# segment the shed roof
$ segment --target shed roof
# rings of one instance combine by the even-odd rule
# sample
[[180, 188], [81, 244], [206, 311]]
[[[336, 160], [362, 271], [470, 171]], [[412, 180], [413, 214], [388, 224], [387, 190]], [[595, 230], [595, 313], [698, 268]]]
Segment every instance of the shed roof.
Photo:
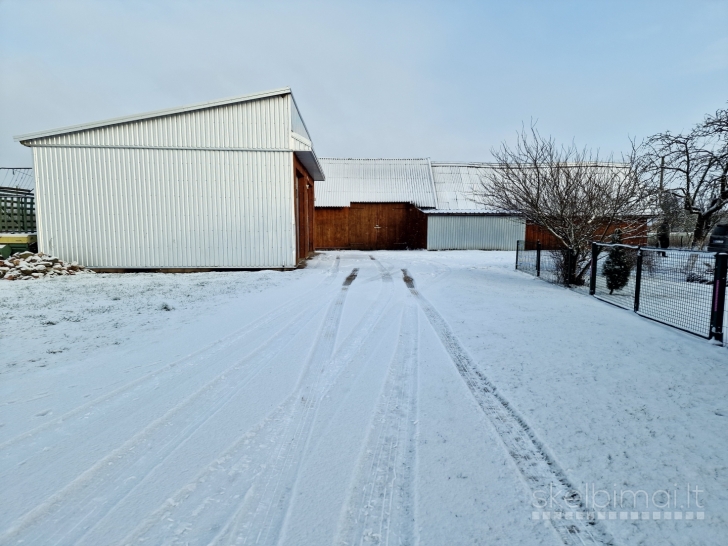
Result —
[[[243, 104], [264, 99], [281, 98], [290, 95], [292, 101], [290, 126], [291, 134], [279, 135], [275, 151], [293, 151], [315, 180], [323, 180], [325, 176], [313, 148], [310, 135], [301, 116], [290, 88], [285, 87], [279, 89], [202, 103], [132, 115], [16, 136], [15, 140], [27, 146], [120, 147], [158, 148], [173, 149], [201, 149], [242, 150], [229, 142], [232, 136], [245, 140], [243, 131], [232, 125], [241, 123], [234, 113], [220, 111], [231, 110]], [[172, 136], [172, 143], [149, 142], [149, 135], [161, 135]], [[139, 130], [130, 142], [128, 133], [124, 131], [128, 124], [135, 124]], [[176, 120], [178, 125], [171, 123], [161, 127], [170, 117], [189, 118]], [[266, 124], [254, 125], [253, 130], [265, 131]], [[219, 115], [219, 120], [207, 115], [212, 109]], [[204, 131], [197, 131], [198, 123], [207, 124]], [[84, 134], [87, 141], [79, 141], [74, 138]], [[270, 144], [266, 134], [261, 140]], [[277, 125], [282, 118], [273, 116]]]
[[419, 207], [427, 208], [436, 207], [436, 201], [429, 159], [425, 158], [411, 159], [347, 159], [319, 158], [327, 179], [315, 185], [316, 207], [336, 207], [349, 206], [353, 202], [368, 202], [411, 203]]
[[499, 212], [485, 206], [477, 201], [476, 195], [483, 173], [492, 165], [485, 163], [456, 163], [432, 162], [432, 169], [434, 184], [438, 202], [437, 211], [430, 211], [440, 213], [481, 214], [495, 213]]
[[292, 93], [289, 87], [224, 99], [199, 103], [175, 108], [154, 111], [138, 114], [59, 128], [15, 136], [13, 140], [21, 142], [45, 137], [54, 136], [96, 128], [171, 115], [249, 101]]

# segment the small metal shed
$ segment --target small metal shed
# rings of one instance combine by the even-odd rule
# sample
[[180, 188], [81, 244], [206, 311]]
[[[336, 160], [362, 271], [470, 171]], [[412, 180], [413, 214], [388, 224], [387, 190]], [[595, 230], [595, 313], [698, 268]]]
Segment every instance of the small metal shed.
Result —
[[314, 181], [324, 181], [324, 174], [290, 88], [18, 136], [14, 139], [33, 149], [39, 250], [70, 260], [98, 269], [292, 268], [313, 249], [313, 203]]
[[432, 170], [437, 202], [437, 208], [424, 211], [427, 216], [427, 250], [440, 250], [474, 249], [483, 250], [516, 250], [517, 241], [525, 236], [525, 222], [519, 216], [492, 210], [478, 202], [477, 193], [483, 176], [489, 167], [488, 163], [456, 163], [432, 162]]

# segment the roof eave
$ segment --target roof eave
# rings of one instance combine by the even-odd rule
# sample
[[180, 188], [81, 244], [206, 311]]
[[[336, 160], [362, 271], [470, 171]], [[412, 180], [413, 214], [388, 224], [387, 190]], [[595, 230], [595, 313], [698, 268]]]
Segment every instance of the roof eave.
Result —
[[298, 150], [293, 152], [312, 177], [314, 181], [325, 181], [325, 175], [322, 167], [314, 151], [312, 150]]

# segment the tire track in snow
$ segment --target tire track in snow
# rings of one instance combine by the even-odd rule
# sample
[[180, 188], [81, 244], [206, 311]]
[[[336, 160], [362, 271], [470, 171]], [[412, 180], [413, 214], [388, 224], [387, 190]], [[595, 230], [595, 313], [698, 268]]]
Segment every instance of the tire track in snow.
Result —
[[367, 543], [408, 545], [414, 543], [413, 473], [415, 453], [417, 368], [418, 354], [417, 350], [418, 322], [417, 306], [409, 304], [404, 311], [400, 328], [400, 338], [385, 384], [357, 470], [337, 534], [336, 544], [347, 545], [360, 545]]
[[[480, 407], [493, 425], [512, 459], [531, 490], [550, 491], [551, 484], [562, 495], [556, 495], [556, 508], [548, 507], [550, 511], [574, 512], [575, 500], [566, 498], [566, 493], [575, 490], [564, 473], [550, 456], [523, 419], [517, 415], [506, 399], [497, 392], [494, 386], [477, 367], [441, 315], [415, 288], [414, 281], [406, 269], [402, 269], [404, 282], [415, 297], [464, 381]], [[565, 545], [614, 545], [613, 539], [597, 520], [561, 519], [550, 518], [551, 524]], [[582, 503], [577, 511], [588, 512]]]
[[[193, 525], [190, 521], [197, 520], [194, 525], [220, 529], [211, 543], [236, 540], [241, 532], [248, 537], [253, 523], [261, 523], [258, 539], [262, 531], [280, 530], [280, 525], [272, 524], [281, 520], [285, 514], [272, 514], [271, 507], [281, 504], [280, 496], [290, 492], [288, 485], [295, 475], [301, 455], [301, 441], [310, 430], [314, 409], [326, 390], [312, 388], [312, 384], [327, 387], [338, 374], [328, 370], [326, 364], [333, 360], [342, 360], [338, 372], [348, 360], [348, 353], [359, 348], [361, 332], [371, 332], [366, 328], [358, 328], [342, 343], [350, 350], [340, 350], [334, 355], [334, 346], [348, 289], [358, 275], [358, 267], [345, 279], [340, 293], [330, 307], [323, 322], [317, 342], [308, 359], [308, 371], [293, 394], [259, 425], [238, 439], [206, 466], [194, 480], [181, 488], [162, 505], [143, 520], [121, 543], [130, 544], [143, 540], [159, 540], [160, 525], [174, 526], [181, 525], [181, 532], [175, 534], [172, 528], [164, 529], [162, 536], [179, 535], [179, 539], [169, 539], [170, 543], [186, 544], [185, 533]], [[234, 510], [220, 527], [219, 514], [225, 511], [225, 506]], [[200, 514], [211, 520], [203, 524], [199, 520]], [[217, 507], [216, 513], [206, 509], [211, 506]], [[263, 532], [263, 540], [269, 533]]]
[[312, 293], [322, 286], [328, 286], [337, 276], [340, 264], [340, 255], [336, 257], [325, 279], [312, 290], [281, 305], [265, 314], [253, 323], [211, 343], [205, 347], [186, 356], [163, 366], [136, 379], [118, 387], [112, 391], [74, 408], [54, 419], [0, 443], [0, 451], [18, 442], [34, 436], [41, 432], [66, 421], [111, 400], [188, 362], [193, 366], [227, 349], [244, 338], [255, 333], [264, 327], [273, 324], [290, 315], [290, 309], [301, 305], [302, 299], [305, 303], [316, 299], [318, 295]]
[[[283, 435], [284, 442], [276, 448], [271, 465], [267, 466], [251, 489], [246, 499], [210, 544], [277, 544], [290, 512], [291, 502], [295, 492], [300, 465], [305, 456], [320, 403], [339, 375], [350, 363], [371, 353], [370, 344], [378, 344], [383, 332], [382, 318], [391, 298], [393, 287], [392, 282], [386, 282], [385, 276], [381, 275], [385, 294], [380, 294], [350, 335], [341, 345], [336, 353], [323, 360], [311, 359], [312, 377], [307, 378], [298, 394], [303, 407], [293, 405], [289, 430]], [[391, 274], [385, 270], [391, 281]]]
[[[107, 481], [99, 478], [106, 471], [112, 471], [117, 474], [120, 470], [119, 460], [133, 454], [138, 445], [167, 424], [174, 417], [182, 411], [189, 408], [205, 394], [213, 394], [213, 389], [230, 378], [232, 373], [246, 368], [247, 363], [266, 348], [277, 342], [290, 331], [294, 330], [303, 317], [312, 318], [326, 304], [322, 302], [318, 306], [308, 307], [291, 318], [270, 337], [233, 365], [227, 368], [165, 413], [148, 424], [117, 448], [112, 450], [60, 490], [53, 494], [14, 523], [0, 537], [0, 543], [16, 536], [55, 510], [62, 508], [62, 502], [79, 491]], [[208, 419], [215, 413], [206, 411], [201, 418], [204, 422], [185, 430], [185, 434], [169, 445], [168, 449], [178, 446], [183, 442]], [[273, 358], [274, 354], [262, 359], [250, 372], [255, 373]], [[353, 279], [351, 274], [344, 283], [350, 284]], [[225, 396], [223, 402], [228, 401], [233, 395]], [[91, 490], [88, 497], [94, 498]]]

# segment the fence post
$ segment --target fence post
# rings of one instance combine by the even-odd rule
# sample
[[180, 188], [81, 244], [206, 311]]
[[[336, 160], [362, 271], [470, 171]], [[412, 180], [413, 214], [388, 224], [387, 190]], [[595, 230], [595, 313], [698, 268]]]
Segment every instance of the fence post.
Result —
[[518, 263], [519, 255], [520, 241], [517, 241], [516, 254], [516, 258], [515, 269], [518, 270]]
[[538, 240], [536, 245], [536, 249], [537, 253], [536, 258], [536, 276], [540, 278], [540, 274], [541, 252], [541, 245], [540, 240]]
[[715, 256], [716, 262], [713, 287], [713, 302], [711, 316], [711, 323], [709, 335], [709, 339], [715, 339], [723, 343], [723, 324], [725, 305], [726, 282], [728, 267], [728, 254], [720, 253]]
[[636, 275], [635, 284], [634, 311], [637, 312], [639, 311], [640, 299], [641, 279], [642, 273], [642, 251], [641, 247], [638, 247], [637, 252]]
[[572, 270], [574, 259], [574, 251], [569, 247], [566, 252], [566, 268], [564, 278], [564, 282], [566, 287], [570, 286], [572, 278]]
[[597, 262], [598, 258], [599, 250], [597, 243], [593, 242], [592, 245], [591, 270], [590, 273], [590, 282], [589, 295], [595, 295], [596, 288], [597, 268]]

